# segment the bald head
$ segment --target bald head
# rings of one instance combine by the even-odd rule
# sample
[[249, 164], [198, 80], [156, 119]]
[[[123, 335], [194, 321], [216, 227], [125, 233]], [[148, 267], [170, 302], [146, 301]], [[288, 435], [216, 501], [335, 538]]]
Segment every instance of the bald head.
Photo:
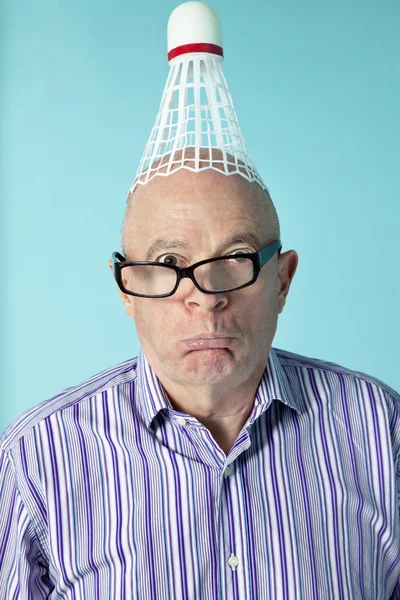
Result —
[[[137, 231], [144, 219], [149, 219], [149, 212], [143, 212], [144, 203], [151, 204], [154, 211], [161, 205], [165, 208], [165, 204], [169, 202], [176, 202], [178, 197], [183, 200], [195, 196], [207, 212], [207, 202], [217, 202], [220, 196], [232, 196], [232, 203], [240, 197], [259, 211], [259, 218], [258, 227], [267, 244], [280, 239], [280, 228], [278, 216], [274, 205], [267, 190], [262, 189], [258, 183], [250, 182], [241, 175], [234, 173], [235, 167], [228, 164], [228, 169], [233, 175], [225, 175], [221, 151], [217, 149], [212, 149], [211, 162], [209, 156], [209, 150], [205, 148], [200, 148], [200, 167], [206, 170], [199, 172], [194, 172], [189, 169], [194, 167], [194, 148], [185, 148], [184, 168], [165, 176], [169, 156], [162, 157], [152, 168], [159, 167], [157, 176], [152, 179], [145, 185], [137, 185], [133, 191], [128, 194], [124, 219], [121, 230], [121, 245], [124, 255], [128, 255]], [[242, 161], [238, 161], [238, 169], [244, 173], [248, 173]], [[182, 149], [175, 152], [174, 160], [182, 160]], [[247, 208], [245, 203], [243, 211], [248, 212]], [[182, 203], [182, 214], [185, 209]]]

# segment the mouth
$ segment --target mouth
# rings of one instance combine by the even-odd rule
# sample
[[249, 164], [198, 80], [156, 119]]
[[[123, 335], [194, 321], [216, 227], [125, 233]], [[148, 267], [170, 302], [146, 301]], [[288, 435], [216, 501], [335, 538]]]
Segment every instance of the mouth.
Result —
[[230, 348], [236, 339], [228, 336], [220, 335], [215, 335], [203, 334], [205, 335], [196, 336], [192, 338], [183, 341], [183, 345], [187, 348], [191, 350], [220, 349]]

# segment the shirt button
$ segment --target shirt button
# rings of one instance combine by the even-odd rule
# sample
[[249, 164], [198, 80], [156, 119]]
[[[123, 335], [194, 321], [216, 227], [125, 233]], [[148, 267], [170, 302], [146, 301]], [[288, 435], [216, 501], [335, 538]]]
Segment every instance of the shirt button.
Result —
[[179, 425], [183, 425], [183, 426], [187, 425], [187, 422], [185, 418], [183, 417], [177, 417], [176, 420]]
[[239, 561], [238, 557], [232, 554], [231, 554], [229, 558], [228, 559], [228, 563], [232, 570], [235, 570], [239, 563]]
[[233, 467], [231, 464], [227, 466], [224, 472], [224, 477], [229, 477], [229, 476], [232, 472], [233, 471]]

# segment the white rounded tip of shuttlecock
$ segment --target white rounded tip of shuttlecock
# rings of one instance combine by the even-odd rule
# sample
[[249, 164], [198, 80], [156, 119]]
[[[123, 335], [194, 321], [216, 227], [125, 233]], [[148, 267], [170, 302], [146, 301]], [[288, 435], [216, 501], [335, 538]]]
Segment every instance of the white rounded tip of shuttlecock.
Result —
[[169, 19], [167, 28], [168, 40], [168, 56], [169, 60], [180, 54], [191, 51], [202, 51], [201, 48], [214, 54], [222, 55], [222, 37], [221, 24], [218, 16], [214, 10], [208, 5], [202, 2], [194, 1], [190, 1], [179, 5], [171, 14]]

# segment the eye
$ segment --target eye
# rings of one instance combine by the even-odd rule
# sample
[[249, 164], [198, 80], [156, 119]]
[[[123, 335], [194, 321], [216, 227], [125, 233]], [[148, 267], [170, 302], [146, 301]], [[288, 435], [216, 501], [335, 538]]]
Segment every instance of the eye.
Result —
[[[163, 264], [165, 264], [173, 266], [180, 266], [176, 264], [178, 259], [177, 255], [175, 255], [170, 253], [168, 254], [164, 254], [157, 258], [155, 262], [160, 262]], [[161, 260], [164, 258], [166, 260]]]
[[229, 253], [229, 254], [240, 253], [245, 253], [245, 254], [254, 252], [253, 250], [245, 249], [239, 249], [235, 250]]
[[[254, 252], [253, 250], [245, 249], [237, 249], [229, 253], [230, 256], [235, 255], [235, 253], [246, 254]], [[241, 263], [239, 262], [244, 262], [248, 259], [242, 258], [243, 259], [239, 258], [234, 262]]]

